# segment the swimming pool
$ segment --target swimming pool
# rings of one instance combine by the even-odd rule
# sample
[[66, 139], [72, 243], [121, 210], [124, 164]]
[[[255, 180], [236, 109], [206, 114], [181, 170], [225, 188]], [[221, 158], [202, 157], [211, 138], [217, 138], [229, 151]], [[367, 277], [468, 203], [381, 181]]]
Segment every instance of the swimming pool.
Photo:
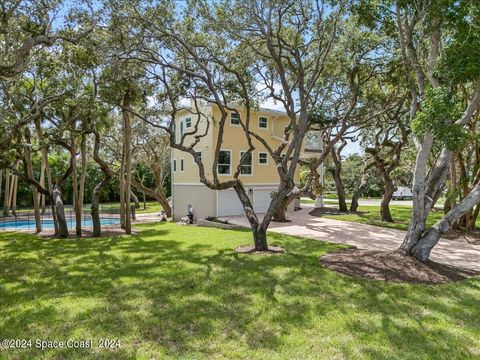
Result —
[[[9, 219], [4, 221], [0, 221], [0, 229], [7, 230], [35, 230], [35, 220], [31, 218], [27, 219]], [[120, 223], [120, 218], [101, 218], [100, 221], [102, 225], [111, 225]], [[49, 219], [42, 219], [42, 229], [47, 230], [54, 229], [54, 225], [53, 220]], [[82, 218], [82, 227], [92, 227], [92, 221], [91, 217]], [[67, 224], [69, 229], [74, 229], [76, 225], [75, 218], [67, 218]]]

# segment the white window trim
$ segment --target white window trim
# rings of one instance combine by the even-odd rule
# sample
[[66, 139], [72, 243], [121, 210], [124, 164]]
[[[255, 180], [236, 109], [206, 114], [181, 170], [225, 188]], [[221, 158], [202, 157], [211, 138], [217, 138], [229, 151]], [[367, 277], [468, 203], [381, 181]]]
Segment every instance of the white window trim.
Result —
[[[254, 154], [252, 150], [251, 155], [251, 160], [252, 158], [251, 167], [251, 174], [243, 174], [240, 172], [239, 176], [253, 176], [254, 172], [253, 163], [254, 165]], [[248, 151], [244, 150], [240, 150], [239, 155], [240, 153], [239, 162], [240, 167], [240, 160], [242, 156], [242, 153], [246, 153]]]
[[232, 171], [232, 161], [233, 163], [232, 154], [232, 150], [228, 149], [220, 149], [219, 153], [222, 152], [229, 152], [230, 154], [230, 160], [229, 169], [229, 173], [219, 173], [218, 170], [218, 166], [223, 165], [227, 165], [225, 164], [221, 164], [217, 163], [217, 167], [216, 172], [217, 170], [217, 175], [222, 176], [226, 176], [231, 175]]
[[[260, 115], [258, 117], [258, 128], [261, 130], [268, 130], [269, 128], [269, 118], [268, 116]], [[267, 127], [264, 127], [266, 128], [260, 126], [260, 118], [265, 118], [267, 121]]]
[[[262, 166], [265, 166], [269, 164], [269, 160], [268, 158], [269, 156], [268, 152], [259, 152], [258, 155], [258, 164]], [[260, 160], [260, 154], [266, 154], [266, 158], [267, 162], [265, 163], [261, 163]]]
[[[187, 117], [185, 117], [183, 121], [184, 121], [185, 125], [184, 128], [187, 129], [192, 127], [192, 121], [193, 121], [191, 117], [189, 116]], [[185, 120], [190, 119], [190, 126], [187, 126], [187, 121]]]
[[182, 172], [183, 173], [185, 169], [185, 163], [184, 158], [180, 158], [180, 172]]
[[239, 115], [238, 113], [239, 118], [240, 123], [238, 124], [233, 124], [232, 121], [232, 114], [237, 114], [237, 113], [236, 113], [232, 111], [231, 113], [230, 111], [230, 120], [229, 122], [231, 126], [237, 127], [241, 127], [241, 120], [240, 113]]

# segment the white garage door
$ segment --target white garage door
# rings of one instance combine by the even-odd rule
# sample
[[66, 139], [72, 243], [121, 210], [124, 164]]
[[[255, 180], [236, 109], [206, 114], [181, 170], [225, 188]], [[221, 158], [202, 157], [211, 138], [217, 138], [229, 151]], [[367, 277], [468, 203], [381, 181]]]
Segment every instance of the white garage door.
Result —
[[254, 189], [253, 198], [253, 204], [255, 212], [262, 213], [266, 212], [270, 204], [271, 200], [271, 192], [276, 190], [274, 188], [268, 189], [256, 189], [258, 188]]
[[239, 215], [244, 213], [243, 207], [235, 191], [233, 190], [221, 190], [217, 192], [217, 216]]

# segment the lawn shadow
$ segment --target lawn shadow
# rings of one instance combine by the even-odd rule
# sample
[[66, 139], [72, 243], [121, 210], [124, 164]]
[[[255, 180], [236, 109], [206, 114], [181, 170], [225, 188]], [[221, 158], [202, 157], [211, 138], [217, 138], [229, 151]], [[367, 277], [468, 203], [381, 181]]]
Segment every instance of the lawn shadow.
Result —
[[[415, 347], [433, 348], [432, 339], [440, 337], [444, 344], [457, 344], [457, 353], [473, 357], [468, 338], [461, 345], [454, 330], [430, 328], [421, 325], [425, 308], [445, 315], [443, 320], [459, 323], [470, 332], [477, 331], [479, 284], [473, 279], [456, 286], [440, 286], [436, 289], [409, 285], [391, 285], [339, 275], [320, 265], [319, 256], [338, 249], [340, 245], [269, 232], [270, 243], [287, 249], [287, 254], [249, 256], [236, 253], [235, 248], [250, 241], [250, 232], [246, 230], [228, 231], [190, 227], [178, 227], [174, 223], [143, 226], [143, 231], [136, 235], [94, 239], [57, 239], [47, 240], [25, 235], [15, 235], [15, 240], [0, 233], [0, 301], [2, 317], [0, 331], [6, 339], [17, 336], [72, 337], [83, 336], [124, 339], [124, 347], [111, 352], [98, 353], [87, 350], [47, 352], [46, 357], [134, 358], [139, 357], [227, 357], [240, 350], [249, 359], [261, 353], [282, 357], [280, 350], [289, 344], [289, 337], [313, 331], [319, 338], [305, 337], [304, 342], [329, 346], [339, 357], [353, 357], [359, 353], [365, 357], [380, 357], [404, 352], [413, 355]], [[329, 342], [323, 324], [334, 326], [339, 334], [350, 334], [354, 337], [345, 343]], [[377, 343], [368, 340], [373, 334], [380, 336], [387, 349], [379, 350]], [[36, 350], [25, 350], [24, 357], [39, 355]], [[290, 353], [300, 356], [306, 348], [299, 348]]]

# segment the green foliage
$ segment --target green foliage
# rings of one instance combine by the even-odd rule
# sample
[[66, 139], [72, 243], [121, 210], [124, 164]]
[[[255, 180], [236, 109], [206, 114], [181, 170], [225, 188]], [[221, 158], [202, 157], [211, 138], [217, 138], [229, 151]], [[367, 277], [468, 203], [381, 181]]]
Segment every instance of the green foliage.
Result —
[[446, 37], [446, 43], [435, 74], [445, 83], [459, 84], [474, 81], [479, 77], [480, 69], [480, 2], [467, 0], [455, 1], [448, 1], [449, 5], [444, 12], [445, 17], [444, 22]]
[[461, 116], [461, 103], [454, 97], [450, 91], [443, 87], [433, 88], [429, 87], [426, 91], [424, 100], [421, 105], [421, 109], [415, 118], [412, 122], [412, 130], [417, 136], [421, 136], [426, 131], [431, 131], [437, 139], [451, 151], [461, 149], [468, 136], [466, 131], [463, 126], [453, 123]]

